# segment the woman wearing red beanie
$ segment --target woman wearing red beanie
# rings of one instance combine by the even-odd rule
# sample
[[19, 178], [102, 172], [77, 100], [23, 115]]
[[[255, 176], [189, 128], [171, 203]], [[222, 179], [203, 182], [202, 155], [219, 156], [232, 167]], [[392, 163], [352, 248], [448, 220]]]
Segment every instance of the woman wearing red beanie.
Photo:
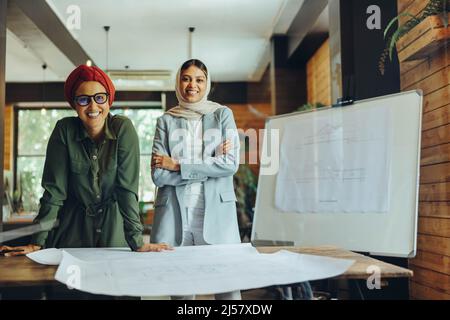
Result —
[[165, 244], [143, 244], [142, 225], [139, 218], [138, 198], [139, 158], [139, 144], [137, 134], [130, 120], [123, 116], [110, 114], [109, 110], [114, 100], [115, 88], [107, 74], [97, 67], [81, 65], [70, 74], [65, 83], [65, 98], [77, 113], [79, 117], [68, 117], [58, 121], [49, 140], [42, 181], [42, 185], [45, 190], [40, 202], [40, 209], [35, 221], [40, 223], [44, 231], [34, 235], [30, 245], [15, 248], [3, 247], [2, 249], [24, 250], [20, 252], [11, 252], [6, 255], [18, 255], [32, 252], [44, 247], [68, 248], [73, 247], [119, 247], [128, 246], [134, 251], [159, 251], [171, 248]]

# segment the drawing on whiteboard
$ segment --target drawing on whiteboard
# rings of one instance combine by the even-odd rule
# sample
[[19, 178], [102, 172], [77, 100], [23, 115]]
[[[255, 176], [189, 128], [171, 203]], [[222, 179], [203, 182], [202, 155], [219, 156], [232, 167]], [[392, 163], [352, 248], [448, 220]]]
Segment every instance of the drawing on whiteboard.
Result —
[[347, 169], [335, 169], [318, 164], [315, 166], [306, 167], [303, 175], [295, 178], [296, 183], [310, 183], [316, 180], [341, 181], [350, 180], [354, 180], [362, 182], [366, 179], [365, 172], [366, 170], [363, 168]]
[[[363, 117], [356, 112], [348, 117], [337, 111], [334, 117], [321, 116], [320, 112], [311, 114], [310, 116], [285, 126], [280, 149], [280, 169], [277, 176], [275, 198], [275, 206], [282, 211], [287, 212], [312, 213], [371, 212], [384, 213], [388, 211], [389, 199], [389, 190], [390, 150], [390, 136], [389, 113], [378, 113], [373, 111], [370, 117]], [[367, 119], [371, 120], [371, 126], [366, 125]]]

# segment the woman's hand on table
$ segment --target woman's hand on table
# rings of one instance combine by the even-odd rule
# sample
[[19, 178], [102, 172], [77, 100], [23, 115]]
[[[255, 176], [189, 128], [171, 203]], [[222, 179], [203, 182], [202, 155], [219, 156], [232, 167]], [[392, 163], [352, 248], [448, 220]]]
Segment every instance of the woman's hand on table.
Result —
[[170, 245], [163, 243], [153, 244], [153, 243], [151, 244], [145, 244], [136, 251], [139, 252], [160, 252], [164, 250], [173, 250], [173, 249]]
[[25, 255], [32, 252], [40, 250], [42, 248], [41, 246], [29, 244], [30, 245], [22, 246], [18, 246], [14, 247], [8, 246], [0, 246], [0, 251], [2, 251], [4, 256], [7, 257], [14, 256], [18, 256]]

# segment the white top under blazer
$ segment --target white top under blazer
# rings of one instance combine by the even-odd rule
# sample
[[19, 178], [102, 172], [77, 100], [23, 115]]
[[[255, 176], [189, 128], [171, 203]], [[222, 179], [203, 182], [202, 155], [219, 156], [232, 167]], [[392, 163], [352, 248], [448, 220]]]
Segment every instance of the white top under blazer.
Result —
[[[202, 118], [197, 119], [191, 119], [187, 120], [188, 133], [184, 140], [186, 153], [185, 160], [184, 161], [188, 160], [193, 161], [190, 163], [202, 163], [203, 159], [202, 157], [203, 151], [203, 137]], [[205, 205], [204, 201], [204, 186], [203, 182], [196, 182], [187, 185], [185, 189], [184, 201], [187, 208], [204, 209]]]

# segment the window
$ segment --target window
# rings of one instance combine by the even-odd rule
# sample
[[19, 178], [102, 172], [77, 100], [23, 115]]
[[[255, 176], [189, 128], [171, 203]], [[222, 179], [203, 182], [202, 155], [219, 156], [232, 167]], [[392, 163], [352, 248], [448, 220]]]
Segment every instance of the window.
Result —
[[114, 108], [110, 113], [117, 114], [123, 114], [129, 118], [133, 123], [138, 135], [140, 143], [140, 167], [139, 190], [139, 200], [146, 202], [154, 200], [154, 195], [155, 187], [151, 178], [151, 169], [150, 171], [151, 156], [153, 144], [153, 139], [156, 127], [156, 119], [163, 114], [163, 109], [122, 109]]
[[[41, 186], [41, 182], [45, 159], [45, 156], [48, 140], [58, 120], [64, 117], [77, 115], [74, 111], [69, 109], [19, 109], [17, 114], [18, 118], [17, 155], [16, 175], [18, 190], [21, 196], [24, 211], [29, 212], [38, 211], [39, 205], [39, 201], [44, 191]], [[139, 197], [140, 201], [153, 201], [155, 188], [151, 179], [150, 166], [150, 162], [153, 140], [156, 124], [156, 119], [164, 112], [160, 109], [131, 109], [113, 108], [110, 113], [117, 114], [125, 114], [133, 123], [139, 136], [141, 157], [140, 166]]]

